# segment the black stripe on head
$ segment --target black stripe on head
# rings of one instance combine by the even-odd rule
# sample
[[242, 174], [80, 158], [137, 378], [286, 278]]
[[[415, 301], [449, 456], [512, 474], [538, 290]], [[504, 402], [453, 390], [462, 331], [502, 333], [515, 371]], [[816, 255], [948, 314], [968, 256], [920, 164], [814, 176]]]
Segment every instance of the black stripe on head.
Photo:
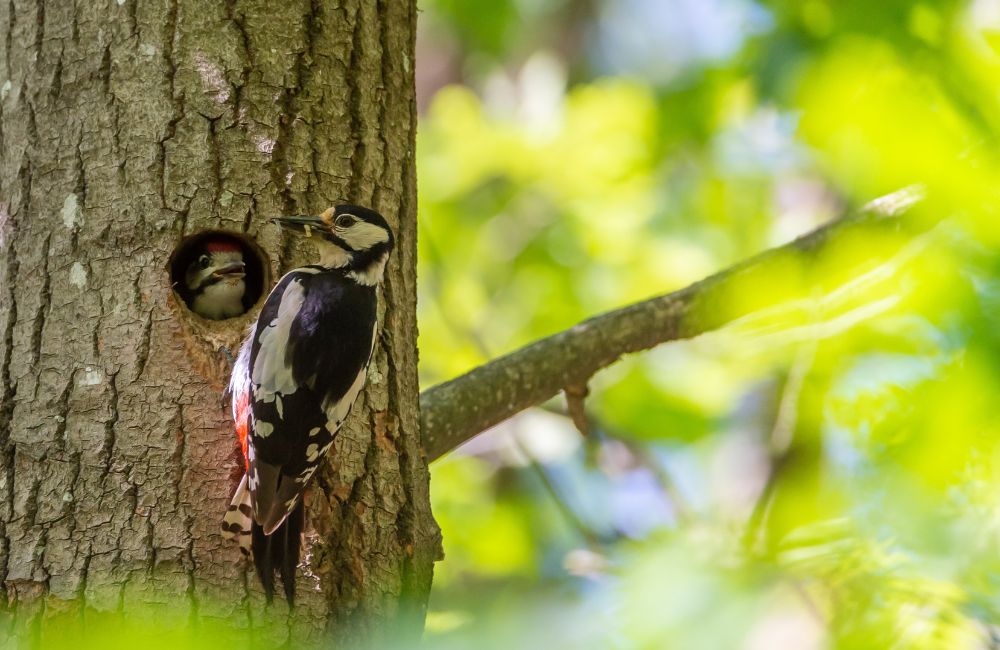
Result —
[[331, 231], [325, 230], [322, 234], [325, 239], [346, 251], [350, 253], [355, 252], [347, 243], [347, 242]]
[[[388, 240], [385, 245], [390, 251], [394, 245], [394, 237], [392, 229], [385, 218], [378, 212], [372, 209], [357, 205], [349, 204], [340, 204], [335, 206], [334, 213], [334, 220], [338, 215], [345, 214], [351, 214], [357, 218], [380, 227], [385, 230], [388, 235]], [[384, 253], [384, 250], [378, 254]]]
[[361, 219], [381, 226], [389, 230], [388, 224], [383, 216], [378, 212], [372, 209], [357, 205], [349, 204], [340, 204], [335, 206], [335, 215], [346, 214], [351, 214]]
[[374, 245], [365, 251], [352, 251], [351, 256], [350, 269], [354, 271], [361, 271], [367, 269], [370, 265], [378, 260], [385, 254], [392, 250], [390, 234], [390, 241]]
[[391, 228], [383, 216], [374, 210], [360, 206], [349, 204], [340, 204], [335, 207], [333, 221], [338, 215], [350, 214], [358, 219], [377, 226], [385, 231], [387, 237], [386, 241], [371, 246], [364, 250], [355, 249], [345, 240], [334, 232], [332, 228], [323, 230], [322, 235], [326, 240], [347, 252], [350, 259], [347, 267], [353, 271], [364, 271], [377, 262], [385, 255], [391, 252], [394, 246], [394, 236]]

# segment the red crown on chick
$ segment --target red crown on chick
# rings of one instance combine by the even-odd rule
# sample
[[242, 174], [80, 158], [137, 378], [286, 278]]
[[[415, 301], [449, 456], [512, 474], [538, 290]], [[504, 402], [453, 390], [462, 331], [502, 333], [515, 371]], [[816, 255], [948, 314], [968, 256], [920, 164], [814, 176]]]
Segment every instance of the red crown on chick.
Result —
[[217, 239], [208, 241], [204, 248], [210, 253], [226, 252], [242, 252], [241, 248], [235, 241], [228, 239]]

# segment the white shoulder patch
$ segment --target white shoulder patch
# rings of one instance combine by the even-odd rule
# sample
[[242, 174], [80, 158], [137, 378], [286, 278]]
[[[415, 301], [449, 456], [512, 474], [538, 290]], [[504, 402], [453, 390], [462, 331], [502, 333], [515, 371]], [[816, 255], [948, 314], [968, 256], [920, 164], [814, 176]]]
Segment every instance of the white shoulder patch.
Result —
[[304, 301], [304, 290], [299, 280], [293, 280], [287, 285], [281, 299], [276, 317], [259, 332], [259, 347], [251, 374], [252, 382], [260, 387], [255, 396], [263, 402], [275, 401], [275, 393], [292, 394], [298, 389], [292, 375], [292, 368], [286, 364], [285, 356], [290, 334], [290, 329]]

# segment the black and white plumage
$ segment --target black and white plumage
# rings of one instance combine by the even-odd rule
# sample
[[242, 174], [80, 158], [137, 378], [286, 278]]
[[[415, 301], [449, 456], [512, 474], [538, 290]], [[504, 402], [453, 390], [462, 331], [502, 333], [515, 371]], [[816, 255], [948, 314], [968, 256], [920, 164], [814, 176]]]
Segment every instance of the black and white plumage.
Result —
[[230, 384], [234, 418], [244, 452], [247, 469], [223, 521], [224, 535], [239, 538], [242, 550], [250, 552], [269, 600], [273, 593], [275, 572], [280, 572], [286, 597], [292, 602], [304, 516], [303, 495], [364, 385], [377, 331], [376, 289], [393, 246], [393, 235], [381, 214], [359, 206], [338, 205], [315, 217], [283, 217], [274, 220], [283, 227], [314, 238], [320, 253], [320, 263], [296, 269], [283, 276], [269, 295], [236, 360]]

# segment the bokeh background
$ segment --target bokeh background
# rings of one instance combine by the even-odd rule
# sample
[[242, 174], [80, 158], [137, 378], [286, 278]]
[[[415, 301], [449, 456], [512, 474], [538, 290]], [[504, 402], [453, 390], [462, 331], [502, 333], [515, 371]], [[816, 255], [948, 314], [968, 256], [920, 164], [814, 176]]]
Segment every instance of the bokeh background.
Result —
[[1000, 0], [490, 0], [422, 0], [418, 41], [419, 304], [421, 375], [425, 388], [602, 311], [680, 288], [908, 185], [919, 184], [927, 197], [912, 218], [921, 228], [882, 229], [832, 242], [821, 259], [756, 275], [729, 294], [736, 303], [783, 295], [790, 283], [814, 288], [706, 336], [622, 360], [593, 379], [587, 405], [593, 430], [586, 439], [575, 430], [560, 400], [521, 414], [432, 465], [432, 506], [444, 533], [446, 560], [437, 567], [425, 639], [432, 648], [1000, 648], [1000, 403], [998, 147], [1000, 120]]

